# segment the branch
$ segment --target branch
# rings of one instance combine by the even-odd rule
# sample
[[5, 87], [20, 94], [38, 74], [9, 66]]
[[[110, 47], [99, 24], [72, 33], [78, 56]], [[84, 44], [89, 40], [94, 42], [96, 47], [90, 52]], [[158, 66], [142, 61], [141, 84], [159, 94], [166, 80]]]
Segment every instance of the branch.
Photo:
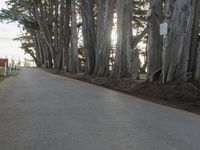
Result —
[[149, 26], [148, 26], [141, 32], [142, 33], [133, 38], [133, 44], [135, 48], [137, 45], [148, 32], [149, 30]]

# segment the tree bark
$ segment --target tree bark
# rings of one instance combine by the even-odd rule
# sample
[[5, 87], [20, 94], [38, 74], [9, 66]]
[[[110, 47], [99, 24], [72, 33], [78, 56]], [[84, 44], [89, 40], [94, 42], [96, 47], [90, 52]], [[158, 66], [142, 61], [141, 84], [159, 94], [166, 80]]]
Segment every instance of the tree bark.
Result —
[[63, 60], [62, 65], [62, 69], [66, 71], [69, 70], [69, 50], [70, 34], [70, 26], [69, 28], [70, 17], [71, 1], [69, 0], [64, 0], [64, 6], [63, 10], [64, 8], [63, 13], [64, 17], [62, 18], [64, 19], [63, 24], [63, 38], [62, 36], [63, 40], [62, 38], [63, 51], [62, 62]]
[[86, 54], [86, 68], [88, 73], [91, 74], [94, 72], [95, 66], [95, 55], [96, 37], [95, 24], [93, 8], [94, 6], [94, 0], [82, 0], [82, 6], [81, 10], [83, 22], [82, 29], [83, 32], [84, 46], [86, 50], [85, 52]]
[[193, 71], [194, 62], [196, 62], [191, 59], [195, 59], [194, 56], [197, 50], [197, 46], [198, 42], [195, 37], [197, 37], [198, 32], [196, 33], [195, 34], [196, 27], [195, 27], [197, 16], [196, 18], [197, 13], [196, 9], [198, 4], [198, 0], [184, 0], [180, 1], [175, 1], [174, 4], [174, 8], [170, 24], [170, 29], [167, 46], [165, 58], [164, 58], [166, 61], [164, 65], [164, 70], [163, 75], [164, 79], [163, 81], [164, 83], [176, 80], [188, 80], [192, 78], [192, 76], [188, 77], [188, 74], [193, 74], [192, 69]]
[[78, 54], [78, 39], [77, 30], [76, 15], [76, 0], [71, 0], [71, 47], [69, 57], [70, 55], [69, 67], [69, 71], [73, 73], [75, 73], [79, 72]]
[[97, 48], [96, 59], [96, 63], [95, 74], [99, 76], [108, 76], [110, 73], [109, 66], [109, 62], [111, 46], [111, 34], [113, 23], [113, 16], [115, 5], [115, 0], [101, 0], [103, 1], [98, 1], [98, 12], [97, 31]]
[[150, 3], [150, 9], [152, 10], [152, 14], [149, 19], [149, 23], [150, 27], [148, 38], [148, 67], [147, 72], [148, 70], [148, 76], [152, 75], [154, 72], [161, 68], [162, 64], [162, 37], [161, 37], [159, 32], [160, 28], [160, 24], [162, 23], [163, 19], [163, 1], [161, 0], [152, 0]]
[[196, 80], [200, 81], [200, 44], [199, 42], [198, 53], [196, 61], [196, 66], [195, 79]]
[[51, 32], [48, 26], [46, 20], [47, 22], [47, 18], [44, 16], [48, 16], [45, 11], [41, 3], [37, 3], [36, 1], [33, 1], [34, 7], [35, 16], [36, 16], [40, 30], [43, 35], [44, 41], [42, 41], [42, 44], [47, 44], [43, 46], [48, 47], [49, 50], [47, 50], [51, 52], [47, 54], [50, 56], [48, 58], [52, 60], [48, 60], [49, 64], [49, 66], [53, 67], [53, 62], [55, 62], [54, 53], [54, 49], [53, 45], [52, 36]]
[[132, 57], [133, 52], [132, 45], [132, 0], [117, 0], [117, 6], [116, 4], [117, 10], [117, 45], [116, 52], [115, 61], [112, 74], [112, 77], [116, 78], [127, 77], [131, 77], [133, 72], [132, 68], [133, 68], [132, 62], [133, 55]]

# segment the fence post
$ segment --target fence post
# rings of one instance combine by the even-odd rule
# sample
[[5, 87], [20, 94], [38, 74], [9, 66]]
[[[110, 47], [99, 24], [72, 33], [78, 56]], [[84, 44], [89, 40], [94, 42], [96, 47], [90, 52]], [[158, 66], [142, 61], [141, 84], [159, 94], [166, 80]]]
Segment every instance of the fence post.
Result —
[[4, 77], [8, 76], [7, 75], [7, 62], [5, 62], [4, 71]]
[[9, 65], [9, 70], [10, 74], [12, 71], [12, 67], [13, 66]]

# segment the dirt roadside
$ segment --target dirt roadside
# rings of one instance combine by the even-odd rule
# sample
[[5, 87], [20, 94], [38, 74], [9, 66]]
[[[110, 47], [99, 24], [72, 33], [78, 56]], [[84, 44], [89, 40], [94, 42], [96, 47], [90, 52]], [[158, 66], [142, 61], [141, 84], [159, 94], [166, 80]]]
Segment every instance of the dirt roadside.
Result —
[[168, 84], [164, 85], [159, 82], [149, 83], [151, 82], [142, 83], [144, 82], [136, 82], [132, 80], [128, 79], [113, 80], [113, 79], [102, 77], [97, 77], [89, 75], [85, 75], [81, 74], [77, 75], [73, 74], [60, 72], [56, 71], [48, 70], [44, 70], [54, 74], [55, 74], [67, 77], [74, 79], [83, 81], [91, 83], [96, 85], [105, 87], [114, 90], [125, 93], [131, 95], [139, 97], [152, 102], [157, 103], [184, 110], [198, 114], [200, 114], [200, 90], [191, 84], [187, 82], [175, 82]]

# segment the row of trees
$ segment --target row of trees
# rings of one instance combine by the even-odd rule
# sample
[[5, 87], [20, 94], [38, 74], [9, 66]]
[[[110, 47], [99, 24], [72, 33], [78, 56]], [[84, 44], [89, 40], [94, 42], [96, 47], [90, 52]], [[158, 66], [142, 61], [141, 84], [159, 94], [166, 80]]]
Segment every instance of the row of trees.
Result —
[[[127, 78], [138, 79], [140, 73], [147, 71], [148, 77], [151, 81], [160, 80], [164, 83], [176, 80], [200, 80], [200, 45], [199, 36], [200, 4], [199, 0], [128, 0], [35, 0], [7, 0], [8, 9], [3, 9], [0, 16], [2, 20], [17, 21], [26, 33], [16, 39], [21, 40], [23, 49], [33, 57], [38, 66], [75, 73], [83, 72], [100, 76], [109, 76], [113, 78]], [[164, 22], [168, 23], [168, 35], [160, 36], [160, 24]]]

